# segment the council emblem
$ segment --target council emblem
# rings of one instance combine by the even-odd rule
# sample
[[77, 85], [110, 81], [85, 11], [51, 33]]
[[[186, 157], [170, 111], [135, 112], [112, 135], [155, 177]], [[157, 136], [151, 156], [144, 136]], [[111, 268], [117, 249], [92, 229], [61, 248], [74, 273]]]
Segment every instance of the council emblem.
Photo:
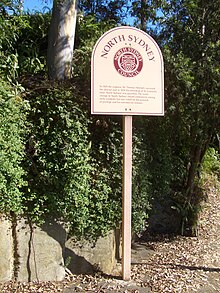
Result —
[[124, 47], [117, 51], [114, 57], [114, 64], [115, 68], [119, 74], [125, 77], [134, 77], [138, 75], [141, 71], [143, 66], [143, 59], [141, 55], [137, 50], [130, 47]]

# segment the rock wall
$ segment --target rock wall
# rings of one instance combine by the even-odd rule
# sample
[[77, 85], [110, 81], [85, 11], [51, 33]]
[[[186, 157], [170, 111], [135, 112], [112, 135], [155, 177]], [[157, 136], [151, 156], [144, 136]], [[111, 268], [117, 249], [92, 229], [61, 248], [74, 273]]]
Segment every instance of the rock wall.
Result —
[[84, 241], [80, 242], [76, 242], [72, 238], [66, 241], [66, 232], [62, 225], [54, 221], [46, 223], [40, 227], [33, 225], [26, 220], [28, 219], [10, 220], [1, 216], [0, 221], [0, 283], [12, 280], [24, 282], [35, 281], [60, 281], [64, 279], [65, 275], [65, 267], [64, 262], [66, 262], [67, 267], [71, 272], [76, 274], [85, 273], [92, 273], [97, 270], [101, 270], [105, 273], [111, 273], [115, 267], [116, 263], [117, 247], [116, 235], [114, 231], [110, 232], [106, 237], [100, 238], [94, 243]]
[[2, 216], [1, 218], [0, 216], [0, 282], [6, 282], [12, 279], [13, 275], [13, 267], [14, 263], [13, 252], [13, 242], [11, 224], [10, 220]]
[[75, 274], [86, 273], [92, 273], [98, 270], [108, 274], [112, 272], [116, 264], [116, 245], [115, 232], [111, 231], [106, 237], [99, 238], [95, 243], [88, 241], [77, 242], [71, 237], [66, 243], [65, 256], [67, 267], [71, 272]]
[[65, 270], [64, 266], [63, 253], [65, 246], [66, 233], [62, 226], [56, 222], [48, 223], [40, 227], [30, 225], [27, 220], [23, 219], [16, 220], [16, 221], [1, 217], [0, 220], [0, 282], [6, 282], [11, 280], [15, 280], [24, 282], [31, 281], [60, 281], [64, 279], [65, 275]]
[[17, 229], [18, 250], [19, 260], [19, 267], [17, 277], [17, 281], [32, 281], [36, 280], [47, 281], [53, 280], [54, 281], [60, 281], [64, 279], [65, 275], [65, 271], [63, 258], [63, 254], [65, 246], [66, 232], [61, 225], [54, 221], [49, 223], [47, 223], [40, 227], [33, 226], [29, 223], [23, 219], [18, 222]]

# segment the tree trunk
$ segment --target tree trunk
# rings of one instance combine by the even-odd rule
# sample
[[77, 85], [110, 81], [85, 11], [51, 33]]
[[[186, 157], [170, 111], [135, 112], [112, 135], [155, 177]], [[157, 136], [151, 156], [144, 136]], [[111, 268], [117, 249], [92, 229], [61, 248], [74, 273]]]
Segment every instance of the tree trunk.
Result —
[[192, 194], [194, 190], [195, 180], [195, 178], [198, 173], [198, 167], [200, 163], [201, 153], [201, 146], [195, 146], [193, 151], [192, 153], [192, 157], [189, 170], [188, 172], [187, 185], [186, 183], [187, 197], [190, 198], [191, 198]]
[[54, 0], [53, 7], [51, 24], [50, 25], [48, 45], [48, 54], [47, 58], [48, 74], [50, 79], [55, 80], [59, 80], [70, 79], [72, 72], [72, 63], [74, 43], [77, 10], [76, 7], [76, 0]]

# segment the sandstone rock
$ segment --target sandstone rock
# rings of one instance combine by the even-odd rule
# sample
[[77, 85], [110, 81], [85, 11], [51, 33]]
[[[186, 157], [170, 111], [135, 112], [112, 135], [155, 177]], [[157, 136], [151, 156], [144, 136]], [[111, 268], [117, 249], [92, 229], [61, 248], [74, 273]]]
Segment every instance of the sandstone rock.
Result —
[[10, 281], [13, 275], [13, 242], [11, 226], [11, 221], [9, 220], [4, 217], [0, 217], [0, 282], [5, 282]]
[[106, 237], [100, 237], [94, 244], [88, 241], [78, 242], [71, 238], [66, 242], [65, 257], [67, 263], [69, 260], [68, 268], [71, 272], [76, 274], [85, 273], [92, 273], [97, 270], [99, 270], [105, 273], [110, 274], [113, 270], [116, 264], [116, 249], [115, 232], [111, 231]]
[[63, 252], [65, 243], [66, 233], [62, 226], [54, 221], [54, 222], [45, 224], [41, 227], [34, 226], [32, 227], [28, 222], [23, 219], [20, 219], [17, 225], [17, 237], [18, 243], [19, 265], [17, 280], [20, 281], [60, 281], [64, 279], [65, 275], [65, 271], [63, 259]]
[[71, 238], [65, 244], [66, 236], [66, 232], [62, 225], [54, 221], [48, 222], [40, 227], [31, 224], [24, 218], [18, 219], [13, 222], [4, 218], [0, 218], [0, 282], [5, 282], [14, 279], [21, 282], [38, 281], [59, 281], [63, 280], [65, 276], [64, 257], [68, 265], [67, 267], [74, 273], [91, 273], [95, 271], [100, 270], [106, 273], [111, 273], [114, 269], [116, 265], [116, 258], [119, 254], [118, 240], [115, 231], [111, 231], [106, 237], [99, 238], [94, 244], [88, 241], [78, 242]]

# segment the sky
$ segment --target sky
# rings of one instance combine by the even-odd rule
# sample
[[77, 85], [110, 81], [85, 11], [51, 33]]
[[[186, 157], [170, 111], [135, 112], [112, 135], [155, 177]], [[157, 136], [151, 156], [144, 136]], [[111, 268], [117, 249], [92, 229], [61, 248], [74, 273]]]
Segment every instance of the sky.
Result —
[[[52, 0], [23, 0], [24, 10], [25, 11], [29, 10], [30, 11], [41, 11], [46, 12], [49, 10], [47, 9], [52, 9]], [[127, 23], [131, 25], [133, 24], [133, 18], [129, 17], [127, 20]]]
[[25, 0], [23, 1], [24, 5], [24, 9], [25, 11], [30, 10], [30, 11], [34, 10], [39, 11], [43, 11], [44, 9], [48, 9], [46, 8], [47, 6], [50, 10], [52, 7], [52, 1], [50, 0], [45, 1], [41, 0]]

